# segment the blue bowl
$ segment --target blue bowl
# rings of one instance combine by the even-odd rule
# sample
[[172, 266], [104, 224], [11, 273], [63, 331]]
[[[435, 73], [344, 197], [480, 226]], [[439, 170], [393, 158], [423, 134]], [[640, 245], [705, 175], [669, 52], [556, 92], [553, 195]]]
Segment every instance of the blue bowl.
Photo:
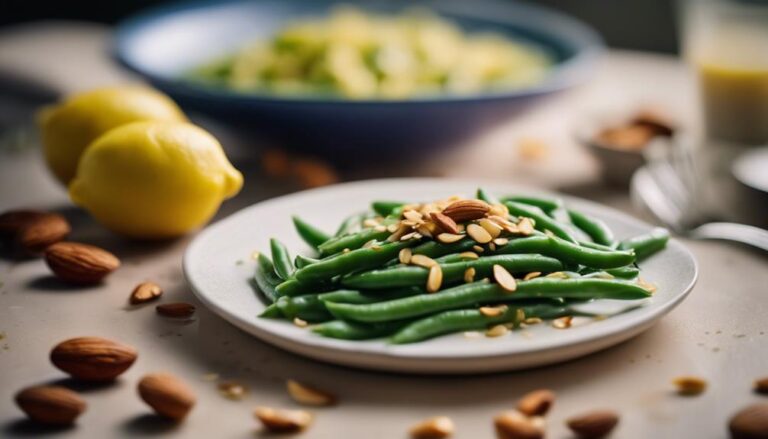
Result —
[[171, 96], [184, 108], [247, 130], [252, 135], [291, 149], [307, 152], [339, 162], [381, 161], [450, 147], [465, 141], [482, 131], [509, 119], [536, 100], [579, 83], [589, 76], [603, 47], [601, 40], [591, 29], [573, 19], [540, 7], [499, 0], [443, 0], [427, 1], [405, 0], [369, 0], [353, 2], [357, 6], [371, 11], [396, 12], [415, 6], [423, 6], [452, 20], [468, 31], [491, 30], [540, 45], [554, 55], [556, 64], [548, 78], [538, 85], [520, 90], [498, 91], [473, 95], [443, 95], [402, 100], [347, 100], [343, 98], [310, 96], [303, 97], [245, 93], [187, 81], [180, 77], [185, 71], [236, 49], [248, 41], [269, 36], [286, 22], [300, 17], [324, 15], [339, 1], [329, 0], [286, 0], [218, 1], [179, 2], [153, 9], [125, 21], [116, 29], [115, 52], [119, 62]]

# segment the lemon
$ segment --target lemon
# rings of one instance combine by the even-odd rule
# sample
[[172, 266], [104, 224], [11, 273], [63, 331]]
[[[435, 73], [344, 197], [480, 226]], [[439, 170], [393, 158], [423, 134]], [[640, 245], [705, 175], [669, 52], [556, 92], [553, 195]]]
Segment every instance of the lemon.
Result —
[[98, 89], [75, 95], [58, 105], [44, 109], [41, 113], [39, 120], [45, 157], [48, 167], [63, 184], [67, 185], [75, 175], [79, 160], [84, 150], [93, 140], [113, 128], [131, 122], [146, 120], [187, 121], [185, 115], [173, 101], [162, 93], [140, 86], [122, 86]]
[[77, 204], [89, 211], [96, 220], [115, 232], [135, 238], [155, 239], [179, 236], [206, 223], [214, 214], [222, 201], [237, 194], [242, 186], [243, 176], [231, 165], [217, 140], [206, 131], [192, 124], [183, 122], [145, 121], [126, 124], [109, 131], [89, 145], [81, 158], [76, 175], [69, 188], [70, 198]]

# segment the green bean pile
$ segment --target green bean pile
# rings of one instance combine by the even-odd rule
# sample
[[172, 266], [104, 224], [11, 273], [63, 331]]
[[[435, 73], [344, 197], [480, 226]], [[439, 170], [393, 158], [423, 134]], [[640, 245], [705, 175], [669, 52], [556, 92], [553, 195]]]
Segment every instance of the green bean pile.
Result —
[[297, 326], [309, 326], [314, 333], [327, 337], [350, 340], [365, 340], [385, 337], [394, 344], [412, 343], [455, 332], [486, 330], [489, 337], [526, 325], [549, 321], [557, 328], [567, 328], [573, 316], [588, 315], [577, 310], [574, 305], [597, 299], [640, 300], [651, 296], [655, 288], [641, 279], [637, 263], [664, 248], [670, 235], [663, 228], [619, 242], [603, 221], [564, 206], [561, 200], [522, 196], [496, 198], [480, 188], [473, 200], [455, 197], [424, 204], [382, 201], [373, 202], [370, 210], [346, 218], [333, 236], [294, 216], [293, 221], [299, 236], [316, 251], [313, 257], [299, 255], [292, 259], [287, 248], [275, 238], [270, 241], [270, 256], [258, 254], [254, 285], [268, 305], [260, 317], [292, 320]]

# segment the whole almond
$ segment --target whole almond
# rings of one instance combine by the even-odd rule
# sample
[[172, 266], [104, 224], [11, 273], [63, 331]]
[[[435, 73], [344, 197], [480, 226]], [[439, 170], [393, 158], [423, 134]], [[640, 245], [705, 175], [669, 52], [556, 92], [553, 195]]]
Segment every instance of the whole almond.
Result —
[[754, 384], [754, 388], [755, 392], [761, 394], [768, 395], [768, 377], [765, 377], [755, 380]]
[[311, 413], [303, 410], [296, 410], [276, 409], [269, 407], [257, 407], [254, 413], [255, 417], [260, 421], [266, 430], [275, 433], [293, 433], [305, 430], [311, 424], [313, 417]]
[[494, 424], [498, 439], [543, 439], [545, 434], [543, 418], [537, 417], [530, 418], [525, 416], [519, 412], [515, 411], [509, 411], [500, 414], [494, 418]]
[[490, 209], [489, 205], [483, 201], [479, 200], [471, 199], [469, 200], [462, 200], [456, 201], [447, 206], [442, 212], [442, 213], [458, 223], [478, 219], [483, 218]]
[[606, 436], [615, 428], [619, 421], [619, 417], [616, 412], [609, 410], [597, 410], [574, 417], [570, 418], [566, 421], [567, 426], [580, 438], [587, 439], [598, 439]]
[[443, 232], [453, 234], [459, 234], [460, 232], [459, 228], [455, 221], [446, 215], [442, 213], [438, 212], [431, 212], [430, 216], [434, 222]]
[[179, 421], [186, 417], [195, 404], [196, 398], [193, 392], [184, 382], [172, 375], [163, 373], [156, 373], [144, 376], [140, 381], [138, 385], [138, 392], [140, 396], [157, 414], [174, 420]]
[[159, 298], [163, 293], [162, 287], [152, 282], [143, 282], [136, 286], [132, 292], [130, 298], [130, 304], [142, 304]]
[[0, 214], [0, 238], [9, 238], [15, 236], [22, 227], [28, 224], [32, 221], [47, 214], [45, 212], [34, 210], [12, 210]]
[[293, 399], [300, 404], [314, 406], [328, 406], [336, 404], [336, 397], [328, 392], [319, 389], [315, 387], [304, 384], [295, 380], [288, 380], [286, 384], [288, 392]]
[[50, 213], [40, 215], [29, 221], [18, 230], [16, 234], [16, 242], [18, 247], [23, 250], [26, 254], [33, 255], [41, 253], [49, 246], [65, 239], [71, 230], [70, 225], [64, 217], [58, 214]]
[[545, 389], [541, 389], [530, 392], [525, 395], [518, 401], [517, 408], [520, 412], [528, 416], [542, 416], [546, 414], [554, 403], [555, 395], [552, 391]]
[[94, 246], [72, 242], [59, 242], [48, 247], [45, 251], [44, 256], [49, 267], [58, 278], [64, 281], [75, 284], [97, 284], [105, 277], [120, 266], [120, 260], [110, 252]]
[[749, 406], [736, 413], [731, 419], [728, 426], [730, 434], [732, 439], [764, 439], [768, 438], [768, 403], [758, 403]]
[[414, 425], [409, 431], [410, 435], [412, 439], [444, 439], [449, 437], [454, 433], [455, 427], [453, 422], [448, 416], [440, 416], [431, 418]]
[[59, 386], [36, 386], [24, 389], [17, 393], [15, 399], [17, 404], [26, 414], [32, 420], [40, 423], [54, 425], [70, 425], [86, 410], [86, 403], [75, 391]]
[[55, 366], [77, 379], [88, 381], [109, 381], [115, 379], [129, 368], [135, 361], [137, 357], [137, 352], [133, 347], [99, 337], [80, 337], [64, 341], [55, 346], [50, 354], [50, 359]]
[[170, 303], [158, 305], [157, 304], [156, 309], [157, 313], [161, 315], [166, 317], [179, 318], [188, 318], [192, 316], [196, 310], [195, 306], [189, 303], [183, 302], [177, 302], [175, 303]]

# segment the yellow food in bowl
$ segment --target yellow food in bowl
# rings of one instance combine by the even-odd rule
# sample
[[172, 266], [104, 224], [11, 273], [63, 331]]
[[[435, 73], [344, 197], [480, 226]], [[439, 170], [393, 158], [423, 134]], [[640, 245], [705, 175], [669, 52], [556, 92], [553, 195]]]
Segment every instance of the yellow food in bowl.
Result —
[[541, 48], [494, 33], [467, 33], [451, 22], [423, 11], [413, 11], [395, 16], [367, 14], [357, 9], [347, 7], [335, 10], [329, 17], [300, 20], [286, 26], [270, 39], [253, 42], [235, 54], [195, 69], [188, 75], [191, 79], [220, 85], [240, 91], [283, 94], [333, 94], [352, 99], [396, 99], [445, 93], [466, 94], [501, 89], [505, 90], [525, 87], [542, 82], [553, 63], [552, 57]]

